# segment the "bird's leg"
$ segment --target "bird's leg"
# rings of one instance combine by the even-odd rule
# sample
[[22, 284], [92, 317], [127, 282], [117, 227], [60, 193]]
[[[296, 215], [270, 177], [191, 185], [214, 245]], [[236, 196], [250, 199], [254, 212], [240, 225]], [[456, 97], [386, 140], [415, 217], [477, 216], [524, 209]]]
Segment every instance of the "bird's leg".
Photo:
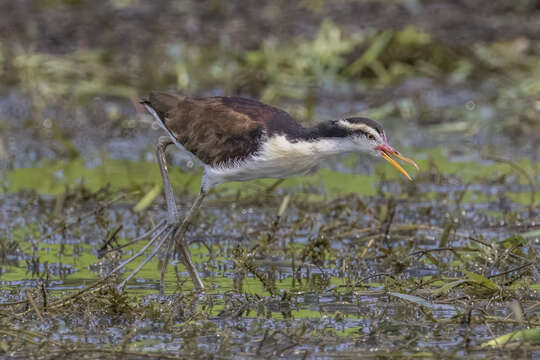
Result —
[[201, 191], [195, 200], [195, 201], [188, 213], [185, 217], [180, 227], [178, 227], [172, 237], [176, 240], [176, 245], [184, 261], [184, 263], [191, 277], [195, 287], [199, 289], [204, 289], [204, 285], [193, 263], [190, 250], [185, 239], [185, 234], [189, 225], [191, 224], [194, 217], [199, 209], [202, 202], [206, 195], [206, 192], [201, 189]]
[[142, 236], [137, 239], [153, 235], [146, 245], [134, 255], [111, 271], [111, 275], [117, 272], [138, 257], [161, 237], [151, 252], [126, 278], [118, 287], [120, 289], [124, 288], [128, 281], [136, 275], [142, 268], [147, 263], [153, 258], [164, 244], [168, 243], [166, 257], [161, 269], [160, 290], [163, 294], [164, 284], [164, 275], [170, 256], [170, 250], [173, 240], [177, 239], [176, 244], [185, 265], [191, 277], [195, 287], [199, 289], [204, 289], [204, 285], [192, 261], [191, 254], [184, 237], [187, 230], [197, 212], [206, 193], [202, 190], [182, 222], [180, 222], [171, 185], [169, 180], [165, 154], [166, 147], [173, 143], [168, 137], [160, 137], [156, 151], [164, 188], [165, 195], [167, 203], [168, 216], [167, 223], [163, 221]]
[[[166, 155], [165, 151], [167, 146], [173, 143], [170, 138], [163, 136], [159, 138], [156, 153], [162, 179], [164, 191], [167, 203], [168, 219], [168, 224], [172, 226], [176, 222], [178, 221], [178, 213], [174, 196], [168, 175], [168, 170], [166, 160]], [[161, 267], [160, 286], [160, 294], [163, 295], [164, 291], [164, 279], [167, 266], [170, 258], [170, 254], [172, 239], [167, 242], [167, 247], [164, 260]]]
[[[167, 146], [173, 143], [171, 139], [167, 137], [160, 137], [157, 146], [157, 156], [163, 183], [164, 191], [167, 203], [168, 213], [168, 224], [176, 229], [172, 233], [171, 241], [176, 238], [176, 245], [184, 261], [184, 263], [191, 277], [195, 287], [204, 290], [204, 286], [196, 269], [193, 264], [190, 251], [184, 237], [188, 227], [200, 206], [206, 194], [202, 189], [192, 207], [185, 217], [181, 224], [179, 221], [178, 214], [174, 197], [168, 174], [168, 170], [166, 162], [165, 150]], [[160, 291], [163, 292], [164, 286], [164, 274], [170, 258], [170, 251], [167, 251], [164, 261], [161, 268]], [[170, 243], [167, 248], [170, 250]]]
[[169, 261], [171, 245], [174, 239], [178, 239], [177, 246], [187, 269], [196, 288], [200, 289], [204, 289], [204, 285], [195, 267], [191, 258], [191, 254], [184, 238], [188, 227], [191, 223], [200, 206], [202, 201], [207, 194], [202, 190], [182, 222], [180, 222], [169, 177], [165, 153], [167, 146], [173, 143], [168, 137], [160, 137], [156, 150], [160, 170], [167, 203], [167, 221], [162, 221], [152, 229], [128, 244], [129, 245], [145, 237], [151, 236], [150, 240], [134, 255], [113, 269], [109, 275], [111, 275], [119, 271], [138, 257], [161, 237], [161, 240], [156, 244], [151, 252], [126, 278], [117, 288], [123, 289], [126, 285], [157, 253], [165, 243], [168, 243], [168, 248], [165, 259], [161, 269], [160, 292], [163, 293], [164, 285], [164, 278], [165, 270]]
[[165, 151], [167, 146], [173, 143], [169, 137], [163, 136], [159, 138], [156, 150], [157, 158], [159, 166], [163, 184], [163, 186], [167, 204], [168, 218], [168, 223], [171, 225], [178, 223], [178, 213], [174, 196], [170, 182], [168, 174], [168, 170], [166, 160], [166, 155]]
[[165, 258], [162, 264], [161, 265], [160, 286], [160, 296], [164, 295], [165, 286], [164, 282], [165, 280], [165, 274], [166, 270], [170, 257], [171, 246], [173, 242], [172, 239], [168, 241], [167, 242], [167, 248], [165, 254]]

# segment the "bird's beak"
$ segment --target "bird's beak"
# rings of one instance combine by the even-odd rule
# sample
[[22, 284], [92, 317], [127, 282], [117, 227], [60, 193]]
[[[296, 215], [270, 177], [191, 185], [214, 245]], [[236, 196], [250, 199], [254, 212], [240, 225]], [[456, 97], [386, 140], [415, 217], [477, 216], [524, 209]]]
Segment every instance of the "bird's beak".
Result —
[[419, 171], [419, 167], [413, 160], [403, 156], [396, 150], [387, 144], [383, 144], [376, 147], [375, 149], [379, 151], [382, 157], [389, 162], [395, 167], [407, 178], [412, 181], [412, 180], [408, 173], [404, 170], [400, 164], [390, 157], [390, 155], [393, 155], [399, 159], [414, 166]]

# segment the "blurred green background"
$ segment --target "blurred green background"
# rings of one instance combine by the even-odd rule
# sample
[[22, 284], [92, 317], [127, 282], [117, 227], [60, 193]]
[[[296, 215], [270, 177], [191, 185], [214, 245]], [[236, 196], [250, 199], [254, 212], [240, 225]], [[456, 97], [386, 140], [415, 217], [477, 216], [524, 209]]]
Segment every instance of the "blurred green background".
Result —
[[149, 120], [135, 116], [132, 101], [153, 89], [173, 89], [195, 96], [236, 95], [257, 98], [288, 110], [304, 124], [354, 114], [370, 116], [383, 122], [391, 140], [397, 145], [438, 149], [449, 155], [472, 156], [476, 161], [491, 155], [513, 159], [527, 158], [536, 164], [539, 158], [540, 98], [540, 2], [531, 0], [507, 1], [436, 1], [432, 0], [338, 1], [311, 0], [295, 1], [166, 1], [119, 0], [99, 1], [72, 0], [1, 0], [0, 21], [0, 159], [3, 169], [32, 166], [42, 159], [67, 159], [103, 153], [115, 158], [147, 159]]

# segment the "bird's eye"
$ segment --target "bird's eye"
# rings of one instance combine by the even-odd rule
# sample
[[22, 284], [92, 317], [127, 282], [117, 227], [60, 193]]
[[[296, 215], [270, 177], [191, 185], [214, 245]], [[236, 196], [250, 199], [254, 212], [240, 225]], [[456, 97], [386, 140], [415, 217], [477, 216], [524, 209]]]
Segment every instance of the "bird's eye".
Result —
[[367, 139], [371, 141], [374, 140], [375, 140], [375, 136], [373, 134], [369, 133], [367, 133], [366, 136]]

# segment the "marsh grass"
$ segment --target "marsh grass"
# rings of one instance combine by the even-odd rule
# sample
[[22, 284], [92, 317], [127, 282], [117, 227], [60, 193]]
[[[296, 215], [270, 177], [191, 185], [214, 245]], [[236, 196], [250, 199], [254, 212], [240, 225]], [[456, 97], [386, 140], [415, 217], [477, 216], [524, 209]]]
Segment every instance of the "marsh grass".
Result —
[[[0, 118], [0, 356], [44, 358], [276, 358], [357, 357], [392, 358], [415, 357], [534, 357], [539, 351], [539, 215], [537, 146], [540, 48], [516, 23], [516, 36], [475, 33], [452, 44], [433, 26], [414, 2], [357, 3], [349, 15], [330, 1], [303, 1], [297, 6], [270, 2], [263, 10], [246, 3], [242, 14], [233, 2], [152, 2], [146, 14], [138, 1], [87, 2], [58, 0], [40, 1], [35, 10], [41, 17], [25, 16], [26, 27], [0, 38]], [[176, 258], [165, 275], [166, 293], [158, 296], [160, 257], [146, 265], [123, 293], [116, 289], [125, 274], [108, 275], [113, 268], [145, 245], [129, 242], [165, 217], [158, 170], [152, 159], [151, 139], [156, 135], [149, 120], [133, 111], [132, 100], [152, 88], [177, 89], [187, 94], [252, 96], [285, 108], [306, 124], [321, 118], [356, 114], [381, 119], [398, 148], [418, 159], [421, 170], [410, 184], [382, 164], [371, 166], [352, 156], [326, 164], [316, 175], [294, 179], [226, 184], [211, 195], [188, 236], [196, 264], [209, 290], [196, 293], [184, 268]], [[200, 171], [192, 159], [171, 154], [171, 178], [181, 209], [187, 208], [198, 190]], [[125, 16], [113, 33], [105, 31], [90, 35], [72, 23], [82, 15], [96, 21]], [[281, 19], [284, 30], [260, 31], [279, 6], [292, 6], [304, 16]], [[503, 23], [509, 10], [520, 14], [535, 10], [527, 1], [488, 9]], [[417, 22], [388, 18], [396, 8], [423, 18]], [[238, 41], [236, 27], [248, 18], [251, 30]], [[78, 41], [53, 43], [50, 29]], [[384, 25], [357, 26], [367, 13]], [[461, 23], [470, 16], [458, 6], [454, 21]], [[139, 25], [135, 45], [133, 39], [131, 25]], [[220, 28], [220, 37], [207, 32], [212, 28]], [[205, 26], [192, 31], [203, 18]]]
[[[394, 326], [387, 316], [393, 313], [396, 321], [432, 328], [461, 329], [457, 346], [473, 353], [497, 343], [507, 351], [534, 351], [538, 319], [537, 247], [526, 229], [535, 225], [525, 218], [501, 227], [488, 218], [472, 227], [471, 219], [463, 216], [464, 191], [447, 192], [435, 202], [429, 201], [417, 190], [403, 198], [349, 195], [323, 199], [311, 199], [306, 193], [288, 192], [287, 207], [279, 195], [270, 195], [261, 205], [257, 192], [243, 194], [242, 199], [211, 198], [191, 234], [194, 258], [209, 288], [206, 293], [195, 293], [181, 265], [172, 266], [167, 273], [167, 295], [158, 297], [154, 284], [159, 283], [159, 262], [151, 262], [134, 283], [123, 294], [115, 289], [123, 275], [109, 277], [93, 265], [98, 244], [108, 242], [113, 248], [130, 240], [123, 228], [112, 229], [111, 215], [126, 227], [126, 217], [143, 216], [125, 209], [127, 192], [110, 201], [110, 188], [92, 192], [78, 190], [64, 195], [59, 215], [80, 213], [84, 207], [86, 214], [56, 224], [45, 230], [26, 230], [15, 237], [18, 251], [33, 251], [32, 262], [55, 264], [59, 256], [49, 252], [59, 240], [66, 256], [75, 251], [76, 244], [68, 244], [58, 238], [73, 238], [82, 226], [93, 235], [90, 248], [84, 245], [82, 251], [91, 253], [75, 264], [78, 274], [85, 266], [93, 270], [84, 277], [51, 273], [50, 267], [33, 273], [33, 286], [22, 293], [17, 284], [28, 276], [23, 273], [6, 288], [14, 292], [1, 307], [5, 339], [15, 336], [20, 340], [4, 343], [5, 351], [14, 354], [33, 353], [45, 347], [50, 354], [70, 356], [123, 356], [158, 357], [151, 340], [136, 341], [156, 325], [165, 343], [182, 343], [182, 356], [203, 356], [205, 339], [213, 338], [212, 345], [230, 354], [239, 352], [237, 337], [244, 331], [232, 330], [225, 323], [241, 324], [248, 319], [256, 324], [245, 330], [250, 350], [244, 356], [290, 354], [301, 344], [326, 351], [334, 344], [343, 343], [351, 351], [365, 347], [372, 341], [391, 341]], [[120, 331], [109, 346], [53, 340], [58, 320], [73, 331], [79, 328], [98, 337], [111, 326]], [[400, 330], [410, 345], [435, 338], [408, 324]], [[230, 217], [219, 211], [232, 202], [249, 211], [224, 228], [221, 221], [230, 222]], [[129, 255], [133, 251], [127, 248], [106, 255], [98, 266], [106, 269], [118, 263], [118, 257]], [[415, 353], [410, 347], [394, 347], [391, 353], [382, 350], [379, 355], [398, 357]], [[74, 282], [80, 290], [54, 290], [53, 279], [63, 279], [66, 285]], [[501, 329], [511, 332], [524, 326], [532, 330], [495, 339]], [[422, 348], [423, 353], [436, 356], [447, 350], [427, 345]], [[403, 210], [424, 202], [422, 211], [412, 218]], [[446, 221], [438, 225], [433, 224], [434, 213], [446, 213]], [[227, 239], [227, 232], [244, 229], [238, 240]], [[286, 329], [269, 325], [268, 321], [288, 323]], [[43, 207], [59, 208], [58, 200], [49, 201]], [[212, 227], [222, 228], [217, 238], [212, 237]], [[357, 322], [370, 325], [368, 333], [357, 326]], [[448, 176], [440, 173], [436, 175], [443, 184]], [[306, 299], [328, 299], [319, 304]], [[363, 212], [369, 219], [357, 218]], [[495, 235], [502, 230], [508, 236]], [[249, 221], [250, 213], [258, 215]]]

